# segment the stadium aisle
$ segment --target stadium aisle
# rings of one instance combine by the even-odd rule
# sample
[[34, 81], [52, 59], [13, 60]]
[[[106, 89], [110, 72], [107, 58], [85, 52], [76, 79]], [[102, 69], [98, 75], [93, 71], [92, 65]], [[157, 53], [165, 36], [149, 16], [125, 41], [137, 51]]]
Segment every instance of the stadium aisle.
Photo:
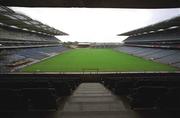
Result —
[[73, 94], [67, 101], [62, 111], [57, 114], [59, 117], [64, 118], [120, 118], [118, 117], [125, 118], [131, 118], [132, 115], [131, 112], [126, 109], [125, 106], [121, 100], [115, 96], [108, 90], [102, 85], [99, 83], [82, 83]]
[[65, 101], [60, 105], [58, 110], [53, 112], [43, 111], [39, 112], [39, 111], [34, 112], [30, 112], [6, 114], [1, 114], [0, 117], [5, 118], [173, 118], [179, 118], [180, 116], [180, 115], [179, 111], [165, 111], [167, 112], [161, 111], [138, 111], [130, 109], [130, 108], [125, 98], [121, 97], [118, 97], [114, 95], [100, 83], [82, 83], [69, 98], [65, 99]]

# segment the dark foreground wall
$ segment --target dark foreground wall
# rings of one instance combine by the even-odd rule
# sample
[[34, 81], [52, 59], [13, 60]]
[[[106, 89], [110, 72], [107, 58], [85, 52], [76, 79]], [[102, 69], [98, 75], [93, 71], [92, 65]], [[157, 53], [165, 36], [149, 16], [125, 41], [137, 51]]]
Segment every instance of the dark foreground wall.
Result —
[[61, 80], [65, 80], [63, 81], [75, 79], [81, 80], [81, 82], [101, 82], [107, 79], [124, 80], [128, 79], [133, 80], [134, 80], [151, 79], [158, 80], [156, 79], [165, 80], [180, 80], [180, 73], [115, 73], [97, 74], [56, 74], [58, 73], [52, 74], [43, 73], [39, 74], [35, 73], [36, 74], [31, 73], [21, 74], [18, 73], [14, 74], [0, 74], [0, 81], [19, 81], [23, 80], [32, 81], [46, 81]]

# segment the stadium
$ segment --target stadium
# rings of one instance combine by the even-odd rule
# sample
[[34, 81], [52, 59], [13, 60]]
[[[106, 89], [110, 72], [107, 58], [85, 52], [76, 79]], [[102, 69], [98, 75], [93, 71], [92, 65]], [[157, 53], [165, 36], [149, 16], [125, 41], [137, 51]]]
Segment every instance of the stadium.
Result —
[[36, 118], [40, 117], [51, 118], [103, 118], [164, 118], [179, 117], [180, 103], [180, 15], [157, 23], [122, 33], [116, 35], [119, 37], [124, 36], [128, 37], [122, 43], [118, 42], [104, 43], [106, 42], [63, 42], [55, 36], [68, 36], [72, 34], [62, 31], [40, 21], [34, 19], [27, 15], [17, 12], [11, 8], [11, 6], [24, 7], [77, 7], [100, 8], [144, 8], [148, 9], [159, 8], [179, 8], [179, 1], [174, 0], [169, 2], [159, 0], [148, 4], [143, 0], [136, 3], [130, 0], [129, 2], [123, 1], [116, 2], [112, 1], [88, 1], [81, 0], [72, 2], [60, 1], [56, 0], [53, 2], [45, 0], [47, 2], [41, 2], [33, 0], [17, 2], [13, 0], [2, 0], [0, 8], [0, 117], [5, 118]]

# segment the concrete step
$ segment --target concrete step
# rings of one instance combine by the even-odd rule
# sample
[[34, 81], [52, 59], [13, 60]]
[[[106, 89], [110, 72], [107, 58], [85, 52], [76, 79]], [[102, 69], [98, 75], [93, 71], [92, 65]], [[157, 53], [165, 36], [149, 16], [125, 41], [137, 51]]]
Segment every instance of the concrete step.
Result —
[[62, 118], [134, 118], [134, 114], [132, 112], [132, 114], [128, 112], [124, 111], [87, 111], [89, 112], [85, 111], [83, 113], [83, 111], [81, 112], [64, 112], [60, 115], [58, 115]]
[[70, 96], [68, 100], [67, 100], [63, 109], [60, 116], [63, 118], [120, 118], [129, 118], [129, 113], [125, 107], [123, 103], [119, 98], [115, 96], [107, 89], [101, 84], [99, 83], [83, 83], [76, 89], [72, 96]]

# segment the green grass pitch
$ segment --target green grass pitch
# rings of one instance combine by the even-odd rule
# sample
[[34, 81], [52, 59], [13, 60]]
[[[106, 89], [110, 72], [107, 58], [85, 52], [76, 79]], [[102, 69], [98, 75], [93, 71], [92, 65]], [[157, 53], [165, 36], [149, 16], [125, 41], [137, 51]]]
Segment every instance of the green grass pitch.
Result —
[[84, 48], [80, 49], [74, 49], [66, 52], [44, 60], [32, 65], [26, 67], [21, 70], [24, 72], [75, 72], [90, 71], [111, 72], [118, 72], [141, 71], [175, 71], [178, 69], [177, 68], [147, 60], [137, 57], [121, 52], [116, 51], [112, 49], [99, 49]]

